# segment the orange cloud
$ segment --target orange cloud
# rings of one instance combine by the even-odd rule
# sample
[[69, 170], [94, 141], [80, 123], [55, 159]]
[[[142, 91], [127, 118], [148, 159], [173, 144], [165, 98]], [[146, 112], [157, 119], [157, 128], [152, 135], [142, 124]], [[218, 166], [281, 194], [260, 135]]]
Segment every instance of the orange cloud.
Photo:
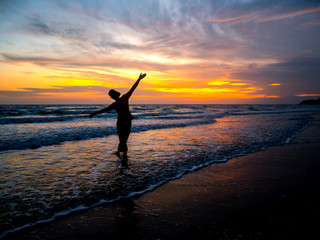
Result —
[[219, 80], [215, 80], [207, 83], [209, 84], [207, 85], [223, 85], [230, 84], [230, 81], [227, 81], [227, 79], [223, 79]]
[[296, 95], [294, 96], [303, 97], [316, 97], [320, 96], [320, 94], [298, 94], [300, 95]]

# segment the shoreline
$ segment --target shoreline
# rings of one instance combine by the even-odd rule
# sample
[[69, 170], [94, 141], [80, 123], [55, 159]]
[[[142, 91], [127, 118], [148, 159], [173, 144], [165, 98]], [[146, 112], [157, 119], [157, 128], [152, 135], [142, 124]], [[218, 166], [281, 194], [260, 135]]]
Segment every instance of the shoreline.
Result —
[[[288, 144], [271, 147], [265, 150], [230, 159], [226, 162], [213, 164], [196, 171], [185, 174], [180, 178], [164, 184], [152, 191], [139, 196], [123, 199], [57, 219], [49, 223], [9, 235], [3, 239], [150, 239], [288, 239], [294, 237], [316, 236], [316, 223], [311, 220], [317, 218], [319, 197], [317, 197], [315, 189], [319, 189], [320, 154], [318, 150], [320, 145], [320, 121], [318, 116], [312, 124], [301, 132]], [[306, 157], [309, 161], [300, 161]]]

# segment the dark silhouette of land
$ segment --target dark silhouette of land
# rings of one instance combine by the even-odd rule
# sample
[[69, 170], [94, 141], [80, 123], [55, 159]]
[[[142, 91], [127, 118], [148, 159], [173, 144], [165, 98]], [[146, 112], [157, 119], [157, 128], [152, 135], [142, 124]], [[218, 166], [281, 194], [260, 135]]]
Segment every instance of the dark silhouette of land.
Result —
[[320, 97], [319, 99], [313, 100], [304, 100], [301, 102], [299, 103], [302, 105], [320, 105]]
[[127, 93], [121, 96], [121, 93], [117, 91], [112, 89], [108, 93], [111, 98], [115, 100], [112, 104], [105, 108], [95, 112], [91, 113], [89, 117], [91, 118], [98, 114], [108, 112], [115, 109], [118, 115], [117, 124], [117, 131], [119, 139], [119, 143], [118, 147], [117, 154], [120, 158], [120, 153], [122, 152], [124, 158], [127, 158], [127, 152], [128, 150], [127, 143], [131, 130], [132, 121], [133, 117], [129, 109], [129, 99], [134, 91], [136, 89], [140, 82], [146, 75], [141, 73], [138, 79]]

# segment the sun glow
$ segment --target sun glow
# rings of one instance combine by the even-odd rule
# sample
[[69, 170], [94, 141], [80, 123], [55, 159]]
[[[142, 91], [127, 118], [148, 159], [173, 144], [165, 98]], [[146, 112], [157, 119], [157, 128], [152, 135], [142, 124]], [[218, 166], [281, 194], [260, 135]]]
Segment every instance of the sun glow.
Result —
[[258, 91], [264, 90], [261, 88], [256, 87], [238, 88], [211, 88], [207, 87], [201, 88], [192, 88], [182, 87], [180, 88], [154, 88], [153, 90], [161, 92], [168, 94], [170, 94], [175, 97], [179, 98], [186, 97], [184, 98], [205, 99], [217, 99], [240, 98], [245, 99], [249, 98], [264, 97], [264, 95], [258, 95], [252, 94]]
[[273, 83], [268, 85], [272, 86], [280, 86], [282, 84], [278, 83]]
[[240, 80], [236, 79], [221, 78], [223, 79], [212, 80], [214, 81], [210, 81], [206, 84], [211, 85], [215, 85], [219, 86], [220, 85], [224, 85], [239, 86], [252, 85], [252, 83], [244, 82]]

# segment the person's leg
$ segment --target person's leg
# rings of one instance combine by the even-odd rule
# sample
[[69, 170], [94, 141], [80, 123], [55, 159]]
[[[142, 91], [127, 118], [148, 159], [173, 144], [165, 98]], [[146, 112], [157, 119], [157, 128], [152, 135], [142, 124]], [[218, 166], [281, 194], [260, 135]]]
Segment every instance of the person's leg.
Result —
[[123, 140], [121, 141], [123, 141], [124, 157], [127, 157], [127, 153], [128, 149], [127, 144], [128, 139], [131, 132], [131, 120], [128, 120], [125, 125], [123, 136]]
[[127, 141], [129, 137], [131, 130], [131, 120], [129, 121], [119, 121], [118, 119], [117, 126], [118, 136], [119, 138], [118, 153], [121, 152], [123, 152], [125, 156], [126, 156], [128, 149], [127, 145]]

